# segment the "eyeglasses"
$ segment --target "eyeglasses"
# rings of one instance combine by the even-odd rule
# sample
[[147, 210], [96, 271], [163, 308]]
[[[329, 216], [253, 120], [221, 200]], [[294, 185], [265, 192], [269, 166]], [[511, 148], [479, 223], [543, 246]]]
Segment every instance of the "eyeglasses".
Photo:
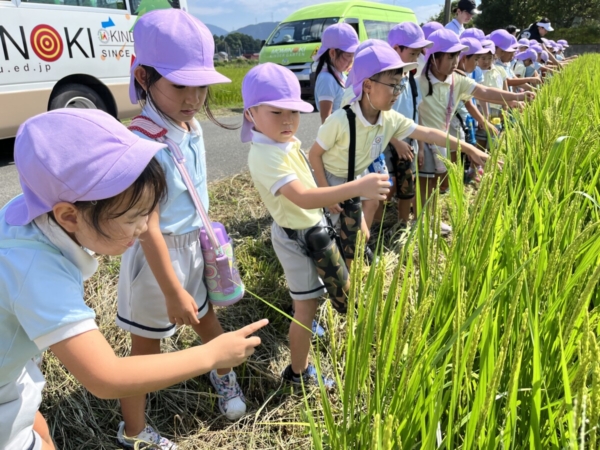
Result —
[[403, 92], [406, 88], [406, 84], [392, 84], [384, 83], [374, 79], [368, 78], [372, 81], [392, 88], [393, 90], [393, 95], [398, 95]]

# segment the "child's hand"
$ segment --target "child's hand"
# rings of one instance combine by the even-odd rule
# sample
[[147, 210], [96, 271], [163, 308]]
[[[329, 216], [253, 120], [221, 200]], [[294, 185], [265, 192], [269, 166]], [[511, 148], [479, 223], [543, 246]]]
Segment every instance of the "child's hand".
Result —
[[197, 318], [198, 310], [197, 304], [193, 297], [184, 289], [182, 288], [174, 296], [167, 297], [166, 301], [167, 311], [170, 323], [177, 324], [178, 326], [185, 325], [194, 325], [199, 323], [199, 319]]
[[212, 352], [215, 356], [215, 363], [214, 368], [217, 369], [234, 367], [238, 366], [247, 360], [254, 352], [255, 347], [261, 344], [261, 338], [256, 336], [248, 337], [269, 323], [268, 319], [264, 319], [246, 326], [236, 331], [225, 333], [215, 338], [205, 345], [211, 348]]
[[339, 214], [342, 212], [342, 208], [340, 204], [337, 203], [333, 205], [328, 207], [330, 214]]
[[414, 158], [414, 152], [412, 146], [406, 142], [402, 141], [391, 142], [397, 154], [400, 159], [412, 161]]
[[[496, 137], [499, 135], [499, 131], [494, 124], [488, 121], [486, 121], [486, 123], [484, 125], [485, 129], [489, 132], [491, 136]], [[480, 126], [483, 124], [479, 124]]]
[[389, 174], [379, 174], [371, 173], [359, 179], [361, 196], [374, 200], [385, 201], [390, 190]]
[[533, 92], [528, 91], [521, 94], [523, 98], [523, 101], [533, 101], [537, 95]]

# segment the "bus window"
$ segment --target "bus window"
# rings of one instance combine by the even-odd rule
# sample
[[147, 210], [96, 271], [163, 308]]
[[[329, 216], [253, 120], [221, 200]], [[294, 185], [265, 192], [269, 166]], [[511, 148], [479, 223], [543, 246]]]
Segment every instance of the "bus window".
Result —
[[339, 22], [339, 18], [319, 18], [300, 21], [281, 23], [266, 44], [267, 46], [306, 43], [320, 42], [323, 30], [329, 26]]
[[76, 6], [80, 6], [98, 8], [115, 9], [122, 10], [126, 10], [125, 0], [22, 0], [23, 3], [29, 3], [46, 4], [55, 5]]
[[386, 41], [390, 30], [396, 25], [396, 23], [390, 22], [379, 21], [371, 20], [365, 20], [363, 21], [368, 39], [378, 39]]

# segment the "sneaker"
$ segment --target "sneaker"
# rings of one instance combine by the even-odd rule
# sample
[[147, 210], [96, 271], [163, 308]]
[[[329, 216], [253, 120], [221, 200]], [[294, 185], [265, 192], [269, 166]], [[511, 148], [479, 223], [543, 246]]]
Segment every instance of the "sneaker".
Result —
[[452, 227], [449, 225], [443, 222], [440, 223], [441, 235], [443, 236], [447, 236], [452, 233]]
[[[287, 366], [282, 373], [282, 379], [293, 384], [299, 384], [299, 386], [303, 382], [305, 386], [309, 386], [318, 387], [318, 375], [315, 367], [311, 364], [309, 364], [306, 370], [301, 374], [297, 375], [293, 372], [291, 365]], [[331, 379], [324, 376], [321, 376], [322, 381], [326, 389], [333, 389], [335, 386], [335, 381]]]
[[125, 435], [124, 426], [125, 428], [125, 421], [120, 422], [117, 434], [117, 442], [123, 449], [148, 450], [175, 450], [178, 448], [176, 444], [169, 440], [163, 437], [148, 424], [137, 436], [130, 437]]
[[228, 374], [221, 376], [217, 374], [216, 370], [212, 370], [209, 376], [211, 383], [219, 396], [218, 403], [219, 408], [222, 414], [226, 416], [228, 420], [235, 421], [242, 417], [246, 412], [246, 407], [245, 398], [236, 380], [236, 376], [235, 372], [231, 371]]

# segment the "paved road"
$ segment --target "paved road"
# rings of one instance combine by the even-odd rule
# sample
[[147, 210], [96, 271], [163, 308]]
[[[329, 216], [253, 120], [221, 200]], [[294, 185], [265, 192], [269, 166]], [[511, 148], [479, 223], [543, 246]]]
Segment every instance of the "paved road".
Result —
[[[241, 144], [239, 138], [239, 130], [233, 131], [225, 130], [209, 122], [202, 122], [205, 144], [207, 151], [207, 169], [210, 182], [233, 175], [247, 169], [247, 156], [249, 149], [249, 144]], [[16, 169], [12, 157], [13, 140], [0, 141], [0, 206], [4, 206], [8, 201], [21, 192]], [[304, 149], [308, 150], [314, 142], [320, 122], [319, 113], [302, 114], [300, 129], [296, 136], [302, 141]], [[224, 123], [232, 125], [241, 123], [241, 115], [219, 119]]]

